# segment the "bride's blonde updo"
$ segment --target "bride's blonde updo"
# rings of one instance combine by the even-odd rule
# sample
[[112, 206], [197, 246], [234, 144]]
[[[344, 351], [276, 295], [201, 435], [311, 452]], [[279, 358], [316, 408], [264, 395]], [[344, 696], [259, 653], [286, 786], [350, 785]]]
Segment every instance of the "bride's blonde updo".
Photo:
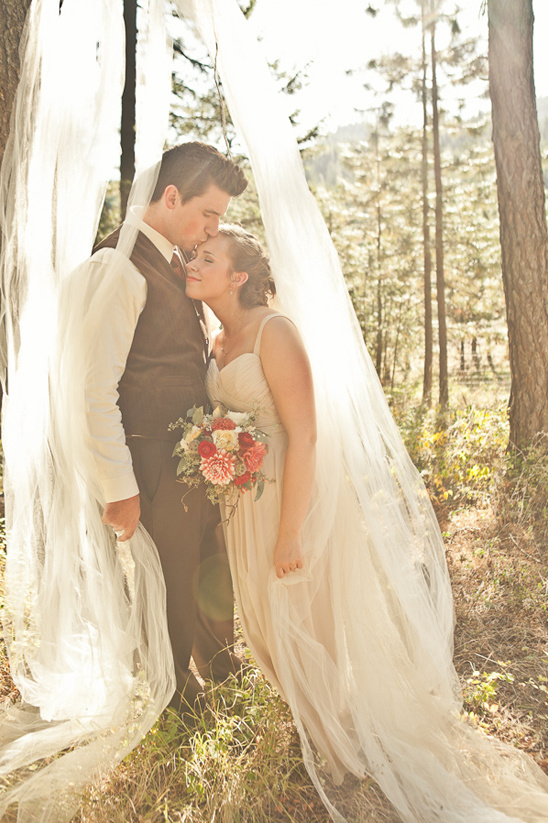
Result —
[[275, 283], [271, 273], [268, 255], [255, 237], [240, 226], [235, 224], [224, 224], [219, 227], [219, 234], [229, 241], [228, 250], [233, 272], [244, 272], [248, 273], [248, 279], [240, 288], [238, 293], [240, 302], [244, 308], [251, 308], [268, 305], [269, 298], [274, 296], [276, 292]]

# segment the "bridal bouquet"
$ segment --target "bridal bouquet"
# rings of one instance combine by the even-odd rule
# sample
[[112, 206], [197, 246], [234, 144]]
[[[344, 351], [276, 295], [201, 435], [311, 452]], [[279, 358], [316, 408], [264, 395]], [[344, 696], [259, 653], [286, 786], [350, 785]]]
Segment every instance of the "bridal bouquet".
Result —
[[231, 412], [219, 407], [211, 414], [204, 414], [203, 407], [194, 407], [187, 412], [187, 419], [181, 418], [169, 426], [169, 430], [182, 429], [184, 435], [174, 448], [173, 455], [180, 457], [177, 469], [178, 480], [193, 488], [205, 482], [207, 498], [216, 504], [223, 498], [233, 505], [237, 504], [240, 495], [256, 487], [255, 501], [259, 499], [263, 491], [265, 479], [261, 470], [268, 448], [266, 435], [254, 426], [254, 412], [245, 413]]

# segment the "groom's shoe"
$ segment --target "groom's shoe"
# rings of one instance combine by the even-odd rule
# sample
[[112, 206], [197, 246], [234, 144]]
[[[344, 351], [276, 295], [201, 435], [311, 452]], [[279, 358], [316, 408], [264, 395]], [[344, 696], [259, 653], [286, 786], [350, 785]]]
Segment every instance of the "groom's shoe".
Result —
[[222, 683], [229, 678], [234, 677], [239, 681], [241, 680], [242, 672], [247, 668], [247, 664], [243, 661], [227, 647], [217, 651], [209, 661], [195, 648], [193, 650], [193, 659], [200, 675], [204, 680], [216, 683]]
[[215, 683], [222, 683], [233, 676], [240, 682], [243, 670], [248, 666], [235, 654], [224, 649], [223, 652], [215, 656], [205, 667], [203, 665], [199, 670], [201, 675], [204, 679], [213, 681]]
[[186, 721], [195, 720], [202, 715], [207, 705], [203, 688], [193, 673], [188, 670], [184, 672], [181, 670], [177, 670], [177, 688], [170, 702], [168, 707], [173, 709]]

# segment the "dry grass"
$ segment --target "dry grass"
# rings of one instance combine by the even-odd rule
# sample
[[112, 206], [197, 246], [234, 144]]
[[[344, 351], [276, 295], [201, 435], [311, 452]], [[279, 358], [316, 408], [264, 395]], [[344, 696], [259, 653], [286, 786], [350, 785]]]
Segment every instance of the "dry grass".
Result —
[[448, 560], [454, 586], [456, 614], [455, 664], [463, 685], [466, 707], [487, 731], [531, 754], [542, 767], [548, 767], [548, 574], [547, 551], [534, 543], [530, 535], [518, 524], [505, 523], [502, 527], [491, 509], [472, 508], [454, 512], [445, 526], [448, 533]]
[[[313, 823], [331, 823], [331, 819], [313, 787], [303, 765], [298, 737], [287, 707], [257, 669], [252, 668], [242, 684], [231, 683], [207, 688], [208, 708], [196, 726], [187, 727], [173, 711], [167, 710], [145, 740], [105, 781], [91, 788], [74, 823], [175, 823]], [[352, 821], [366, 819], [372, 823], [399, 823], [399, 818], [375, 783], [369, 780], [358, 781], [350, 777], [337, 789], [331, 791], [330, 796]], [[240, 647], [239, 652], [249, 657], [249, 653]]]
[[[261, 683], [255, 686], [263, 695], [259, 698], [260, 710], [252, 719], [253, 727], [249, 726], [248, 710], [253, 705], [248, 684], [242, 697], [243, 715], [234, 715], [235, 706], [228, 708], [223, 700], [231, 690], [217, 689], [217, 706], [211, 705], [199, 729], [186, 730], [175, 716], [166, 712], [149, 737], [102, 785], [95, 786], [89, 793], [75, 822], [80, 823], [166, 823], [214, 823], [331, 823], [331, 819], [311, 784], [303, 766], [297, 737], [286, 708], [260, 677]], [[399, 823], [399, 819], [374, 782], [347, 778], [332, 798], [350, 820], [367, 820], [373, 823]], [[268, 705], [264, 704], [264, 693], [269, 694]]]

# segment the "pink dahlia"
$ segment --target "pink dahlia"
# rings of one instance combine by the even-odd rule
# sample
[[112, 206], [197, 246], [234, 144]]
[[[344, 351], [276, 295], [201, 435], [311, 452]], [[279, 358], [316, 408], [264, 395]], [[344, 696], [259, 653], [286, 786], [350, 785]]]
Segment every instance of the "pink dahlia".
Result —
[[252, 448], [247, 450], [242, 456], [242, 458], [247, 468], [251, 472], [258, 471], [261, 467], [265, 456], [267, 452], [267, 448], [264, 443], [258, 442]]
[[227, 485], [234, 477], [234, 467], [236, 460], [235, 456], [227, 453], [223, 450], [217, 452], [210, 457], [202, 458], [201, 462], [200, 469], [205, 479], [215, 485]]

